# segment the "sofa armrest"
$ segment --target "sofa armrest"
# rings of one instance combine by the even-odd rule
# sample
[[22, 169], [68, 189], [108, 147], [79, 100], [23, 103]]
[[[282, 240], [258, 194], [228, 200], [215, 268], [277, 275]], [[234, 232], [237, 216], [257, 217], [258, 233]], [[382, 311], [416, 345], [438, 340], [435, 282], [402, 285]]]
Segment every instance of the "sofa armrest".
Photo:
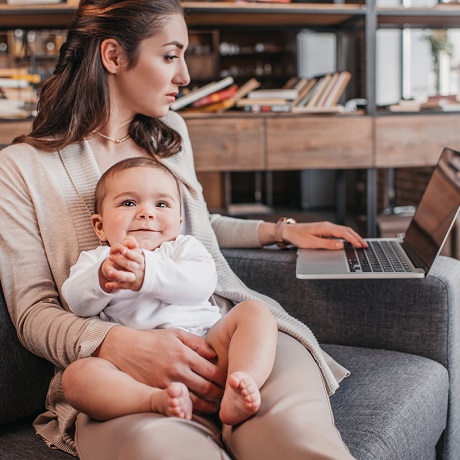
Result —
[[46, 394], [54, 369], [51, 363], [34, 355], [25, 349], [18, 339], [16, 331], [9, 316], [2, 290], [0, 285], [0, 407], [0, 426], [6, 424], [39, 414], [44, 411]]
[[321, 343], [341, 344], [362, 347], [387, 349], [415, 354], [436, 360], [447, 367], [449, 360], [449, 347], [457, 347], [460, 351], [460, 261], [446, 257], [439, 257], [430, 275], [424, 279], [398, 280], [300, 280], [295, 278], [296, 250], [281, 251], [274, 249], [226, 249], [223, 253], [232, 268], [248, 286], [277, 300], [289, 313], [309, 326]]

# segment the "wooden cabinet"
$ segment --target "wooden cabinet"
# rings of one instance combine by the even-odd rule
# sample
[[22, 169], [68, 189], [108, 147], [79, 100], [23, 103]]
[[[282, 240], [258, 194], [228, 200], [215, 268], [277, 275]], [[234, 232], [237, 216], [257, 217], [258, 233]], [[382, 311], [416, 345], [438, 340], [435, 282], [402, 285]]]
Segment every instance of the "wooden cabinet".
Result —
[[266, 166], [264, 147], [265, 143], [265, 129], [263, 120], [256, 117], [225, 117], [215, 118], [211, 121], [209, 117], [201, 118], [187, 118], [187, 122], [194, 153], [196, 170], [202, 172], [217, 171], [221, 172], [228, 171], [247, 171], [264, 170]]
[[389, 168], [415, 166], [435, 166], [443, 148], [447, 146], [460, 151], [460, 114], [438, 114], [431, 115], [380, 116], [375, 118], [375, 161], [374, 166], [378, 168]]
[[266, 119], [267, 170], [299, 169], [341, 169], [364, 168], [372, 167], [373, 138], [372, 133], [372, 119], [365, 116], [283, 116]]
[[194, 151], [196, 169], [201, 172], [222, 171], [261, 171], [317, 169], [349, 169], [373, 167], [373, 119], [365, 116], [349, 116], [331, 117], [299, 115], [254, 115], [239, 117], [226, 114], [214, 117], [211, 131], [209, 127], [209, 119], [192, 116], [185, 117]]

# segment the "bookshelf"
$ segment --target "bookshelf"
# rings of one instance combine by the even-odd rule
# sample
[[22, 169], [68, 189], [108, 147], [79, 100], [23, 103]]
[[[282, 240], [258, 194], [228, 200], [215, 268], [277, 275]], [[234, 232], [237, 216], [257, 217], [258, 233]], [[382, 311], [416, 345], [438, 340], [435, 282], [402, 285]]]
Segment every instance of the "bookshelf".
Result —
[[[295, 34], [303, 28], [336, 33], [339, 41], [350, 34], [356, 42], [355, 53], [359, 55], [350, 69], [353, 75], [347, 97], [361, 97], [369, 100], [365, 114], [328, 116], [306, 114], [246, 114], [238, 112], [228, 112], [221, 115], [184, 115], [194, 142], [198, 172], [291, 170], [307, 168], [365, 169], [367, 181], [367, 235], [375, 235], [376, 223], [377, 169], [405, 166], [432, 166], [440, 150], [439, 139], [455, 148], [460, 148], [460, 139], [456, 136], [455, 127], [460, 125], [460, 113], [412, 114], [399, 114], [377, 113], [375, 100], [376, 52], [376, 32], [383, 28], [424, 27], [439, 28], [460, 27], [460, 5], [440, 5], [430, 8], [377, 7], [375, 0], [359, 1], [333, 0], [329, 3], [241, 3], [210, 1], [184, 1], [183, 5], [191, 35], [191, 44], [204, 44], [209, 47], [209, 52], [189, 56], [191, 71], [199, 82], [201, 71], [208, 69], [199, 84], [220, 74], [219, 72], [259, 58], [271, 63], [272, 73], [265, 76], [267, 82], [279, 82], [288, 77], [296, 61]], [[35, 29], [66, 29], [76, 9], [76, 0], [65, 3], [39, 6], [0, 4], [0, 32], [16, 28]], [[0, 144], [9, 142], [16, 127], [21, 133], [29, 122], [0, 122]], [[222, 42], [240, 46], [240, 53], [221, 53]], [[271, 48], [259, 50], [249, 48], [251, 43], [272, 44]], [[278, 60], [286, 73], [276, 74], [273, 69]], [[249, 74], [240, 74], [241, 82], [248, 78]], [[209, 130], [209, 119], [213, 122], [213, 131]]]

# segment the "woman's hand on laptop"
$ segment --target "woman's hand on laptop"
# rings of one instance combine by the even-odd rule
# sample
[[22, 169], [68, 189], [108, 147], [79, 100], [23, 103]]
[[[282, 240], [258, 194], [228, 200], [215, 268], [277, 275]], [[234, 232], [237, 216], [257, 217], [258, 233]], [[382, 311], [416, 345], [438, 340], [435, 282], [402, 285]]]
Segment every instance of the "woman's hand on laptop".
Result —
[[364, 239], [350, 227], [335, 224], [324, 220], [323, 222], [301, 223], [285, 226], [284, 230], [283, 239], [299, 248], [312, 249], [320, 248], [329, 249], [343, 249], [343, 242], [337, 239], [342, 239], [348, 241], [356, 247], [366, 247], [368, 246]]
[[[299, 248], [308, 249], [343, 249], [343, 242], [338, 239], [346, 240], [356, 247], [366, 247], [368, 246], [364, 239], [350, 227], [335, 224], [327, 221], [322, 222], [304, 223], [297, 223], [284, 226], [283, 230], [282, 239], [285, 243], [294, 245]], [[262, 244], [269, 244], [273, 241], [273, 237], [268, 237], [269, 233], [273, 235], [275, 225], [267, 223], [262, 223], [259, 227], [259, 237]]]

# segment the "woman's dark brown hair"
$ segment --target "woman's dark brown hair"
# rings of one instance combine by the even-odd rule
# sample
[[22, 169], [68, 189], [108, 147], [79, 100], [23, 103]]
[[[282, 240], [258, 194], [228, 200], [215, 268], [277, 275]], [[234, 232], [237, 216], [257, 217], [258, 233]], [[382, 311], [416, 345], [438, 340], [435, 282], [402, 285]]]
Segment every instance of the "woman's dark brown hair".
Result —
[[[102, 64], [100, 53], [100, 46], [103, 40], [110, 38], [116, 39], [126, 54], [128, 68], [133, 68], [138, 61], [141, 42], [159, 32], [172, 14], [184, 14], [179, 0], [81, 0], [78, 10], [68, 32], [67, 41], [62, 45], [58, 62], [54, 74], [44, 82], [40, 95], [38, 106], [38, 114], [34, 121], [31, 134], [17, 137], [14, 142], [25, 142], [40, 150], [54, 151], [81, 140], [102, 127], [108, 121], [110, 110], [107, 73]], [[158, 119], [139, 114], [134, 117], [129, 128], [129, 133], [134, 141], [149, 152], [164, 157], [174, 155], [179, 151], [182, 141], [178, 133]]]

